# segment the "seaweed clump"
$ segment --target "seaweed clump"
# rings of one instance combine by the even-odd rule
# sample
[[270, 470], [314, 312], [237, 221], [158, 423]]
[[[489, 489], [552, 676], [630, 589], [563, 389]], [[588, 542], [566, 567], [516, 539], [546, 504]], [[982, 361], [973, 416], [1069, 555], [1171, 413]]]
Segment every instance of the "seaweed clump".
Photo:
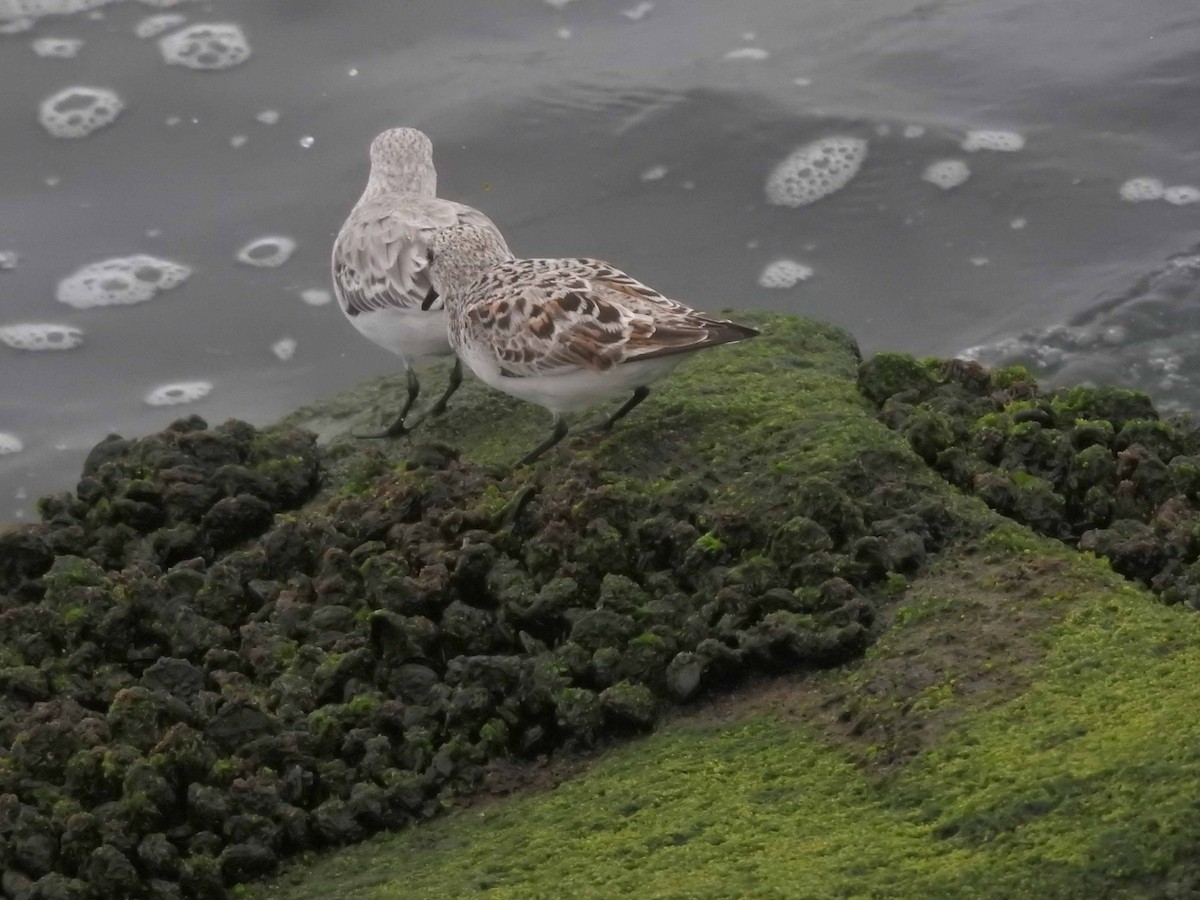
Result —
[[440, 444], [418, 447], [402, 471], [378, 465], [351, 486], [288, 513], [315, 491], [319, 467], [311, 436], [301, 432], [258, 433], [240, 422], [210, 430], [193, 418], [140, 442], [107, 441], [95, 450], [77, 492], [42, 501], [43, 522], [0, 535], [0, 867], [10, 896], [220, 898], [231, 885], [272, 872], [290, 853], [354, 842], [372, 832], [424, 820], [484, 781], [489, 761], [589, 746], [609, 736], [651, 728], [661, 708], [753, 672], [834, 665], [863, 653], [875, 620], [871, 590], [918, 568], [952, 531], [949, 513], [923, 491], [861, 472], [805, 480], [781, 525], [711, 495], [712, 472], [681, 473], [664, 488], [623, 481], [588, 458], [515, 476], [466, 463]]
[[993, 509], [1040, 532], [1105, 557], [1116, 572], [1150, 586], [1165, 601], [1200, 609], [1200, 426], [1191, 415], [1162, 419], [1147, 394], [1115, 387], [1076, 387], [1043, 391], [1025, 368], [1017, 366], [991, 371], [974, 362], [959, 360], [916, 360], [904, 354], [885, 353], [861, 364], [859, 389], [876, 404], [883, 422], [906, 437], [915, 452], [954, 485], [981, 498]]

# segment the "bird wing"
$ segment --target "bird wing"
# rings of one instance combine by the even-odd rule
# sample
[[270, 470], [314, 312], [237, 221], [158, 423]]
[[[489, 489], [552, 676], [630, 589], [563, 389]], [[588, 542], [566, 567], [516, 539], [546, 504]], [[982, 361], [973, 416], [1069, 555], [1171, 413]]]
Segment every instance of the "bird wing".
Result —
[[357, 206], [341, 229], [334, 243], [332, 259], [333, 284], [341, 309], [350, 317], [377, 310], [418, 310], [441, 309], [444, 303], [434, 290], [429, 278], [429, 246], [438, 230], [454, 224], [467, 224], [492, 230], [503, 241], [499, 231], [487, 216], [474, 208], [451, 201], [407, 195], [383, 194]]
[[487, 272], [470, 290], [477, 299], [466, 311], [467, 327], [494, 346], [502, 373], [514, 377], [561, 374], [579, 369], [606, 370], [619, 364], [691, 351], [705, 346], [735, 341], [758, 334], [754, 329], [711, 318], [665, 296], [602, 261], [587, 259], [519, 260], [499, 264]]

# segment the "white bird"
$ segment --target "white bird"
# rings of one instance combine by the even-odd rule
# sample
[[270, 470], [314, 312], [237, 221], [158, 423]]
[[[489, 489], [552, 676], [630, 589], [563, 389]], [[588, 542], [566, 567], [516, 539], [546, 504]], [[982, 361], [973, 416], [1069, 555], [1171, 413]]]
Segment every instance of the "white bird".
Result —
[[456, 355], [485, 383], [515, 397], [547, 408], [553, 415], [553, 432], [517, 463], [529, 464], [567, 435], [566, 412], [583, 408], [611, 396], [633, 392], [626, 402], [596, 427], [605, 431], [647, 397], [650, 385], [695, 351], [752, 337], [759, 333], [756, 329], [708, 316], [667, 297], [603, 261], [592, 259], [513, 259], [503, 241], [492, 230], [465, 223], [441, 229], [432, 240], [431, 282], [449, 309], [449, 341]]
[[[371, 341], [400, 356], [407, 374], [407, 398], [396, 420], [382, 433], [366, 437], [396, 437], [411, 430], [405, 420], [421, 389], [412, 365], [418, 359], [451, 354], [447, 333], [448, 319], [443, 299], [432, 287], [429, 275], [430, 242], [440, 230], [453, 225], [470, 225], [487, 233], [505, 256], [511, 255], [499, 230], [482, 212], [465, 205], [436, 197], [436, 173], [432, 159], [432, 143], [424, 133], [414, 128], [394, 128], [377, 135], [370, 147], [371, 169], [366, 187], [335, 239], [332, 255], [332, 280], [341, 309], [354, 327]], [[428, 412], [436, 416], [443, 412], [462, 379], [461, 363], [456, 359], [446, 391]]]

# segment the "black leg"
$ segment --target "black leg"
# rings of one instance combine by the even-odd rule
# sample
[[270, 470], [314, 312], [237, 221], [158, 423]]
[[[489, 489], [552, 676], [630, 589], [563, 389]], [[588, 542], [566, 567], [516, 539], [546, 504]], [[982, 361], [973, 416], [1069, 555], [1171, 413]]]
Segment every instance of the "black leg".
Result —
[[568, 432], [568, 427], [563, 417], [559, 414], [555, 414], [552, 432], [546, 439], [518, 461], [517, 466], [527, 465], [535, 460], [565, 437]]
[[633, 395], [617, 410], [601, 422], [589, 429], [596, 431], [609, 431], [615, 422], [622, 418], [643, 401], [650, 393], [648, 386], [639, 386], [634, 391]]
[[429, 411], [429, 415], [438, 416], [442, 414], [446, 411], [449, 398], [456, 392], [463, 380], [462, 361], [456, 357], [450, 376], [448, 387], [444, 393]]
[[419, 393], [420, 385], [414, 370], [411, 366], [407, 368], [407, 399], [396, 419], [383, 432], [368, 434], [354, 435], [360, 439], [374, 439], [399, 437], [407, 433], [409, 429], [405, 426], [405, 420]]

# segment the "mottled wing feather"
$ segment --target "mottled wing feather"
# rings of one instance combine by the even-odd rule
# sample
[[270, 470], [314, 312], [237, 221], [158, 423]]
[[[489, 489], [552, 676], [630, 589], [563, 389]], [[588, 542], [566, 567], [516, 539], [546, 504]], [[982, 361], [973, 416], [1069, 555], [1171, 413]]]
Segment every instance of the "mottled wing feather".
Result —
[[343, 311], [351, 317], [378, 310], [421, 310], [442, 309], [443, 301], [434, 291], [429, 278], [429, 245], [439, 229], [458, 223], [488, 228], [499, 234], [498, 229], [484, 214], [470, 207], [450, 201], [401, 195], [383, 194], [357, 207], [346, 222], [334, 243], [332, 268], [335, 291]]
[[630, 276], [598, 260], [574, 259], [566, 260], [520, 260], [496, 265], [471, 290], [480, 300], [467, 311], [467, 327], [493, 345], [503, 374], [515, 377], [561, 374], [581, 368], [603, 371], [621, 363], [687, 352], [710, 344], [727, 342], [752, 335], [755, 331], [712, 319], [658, 293]]

